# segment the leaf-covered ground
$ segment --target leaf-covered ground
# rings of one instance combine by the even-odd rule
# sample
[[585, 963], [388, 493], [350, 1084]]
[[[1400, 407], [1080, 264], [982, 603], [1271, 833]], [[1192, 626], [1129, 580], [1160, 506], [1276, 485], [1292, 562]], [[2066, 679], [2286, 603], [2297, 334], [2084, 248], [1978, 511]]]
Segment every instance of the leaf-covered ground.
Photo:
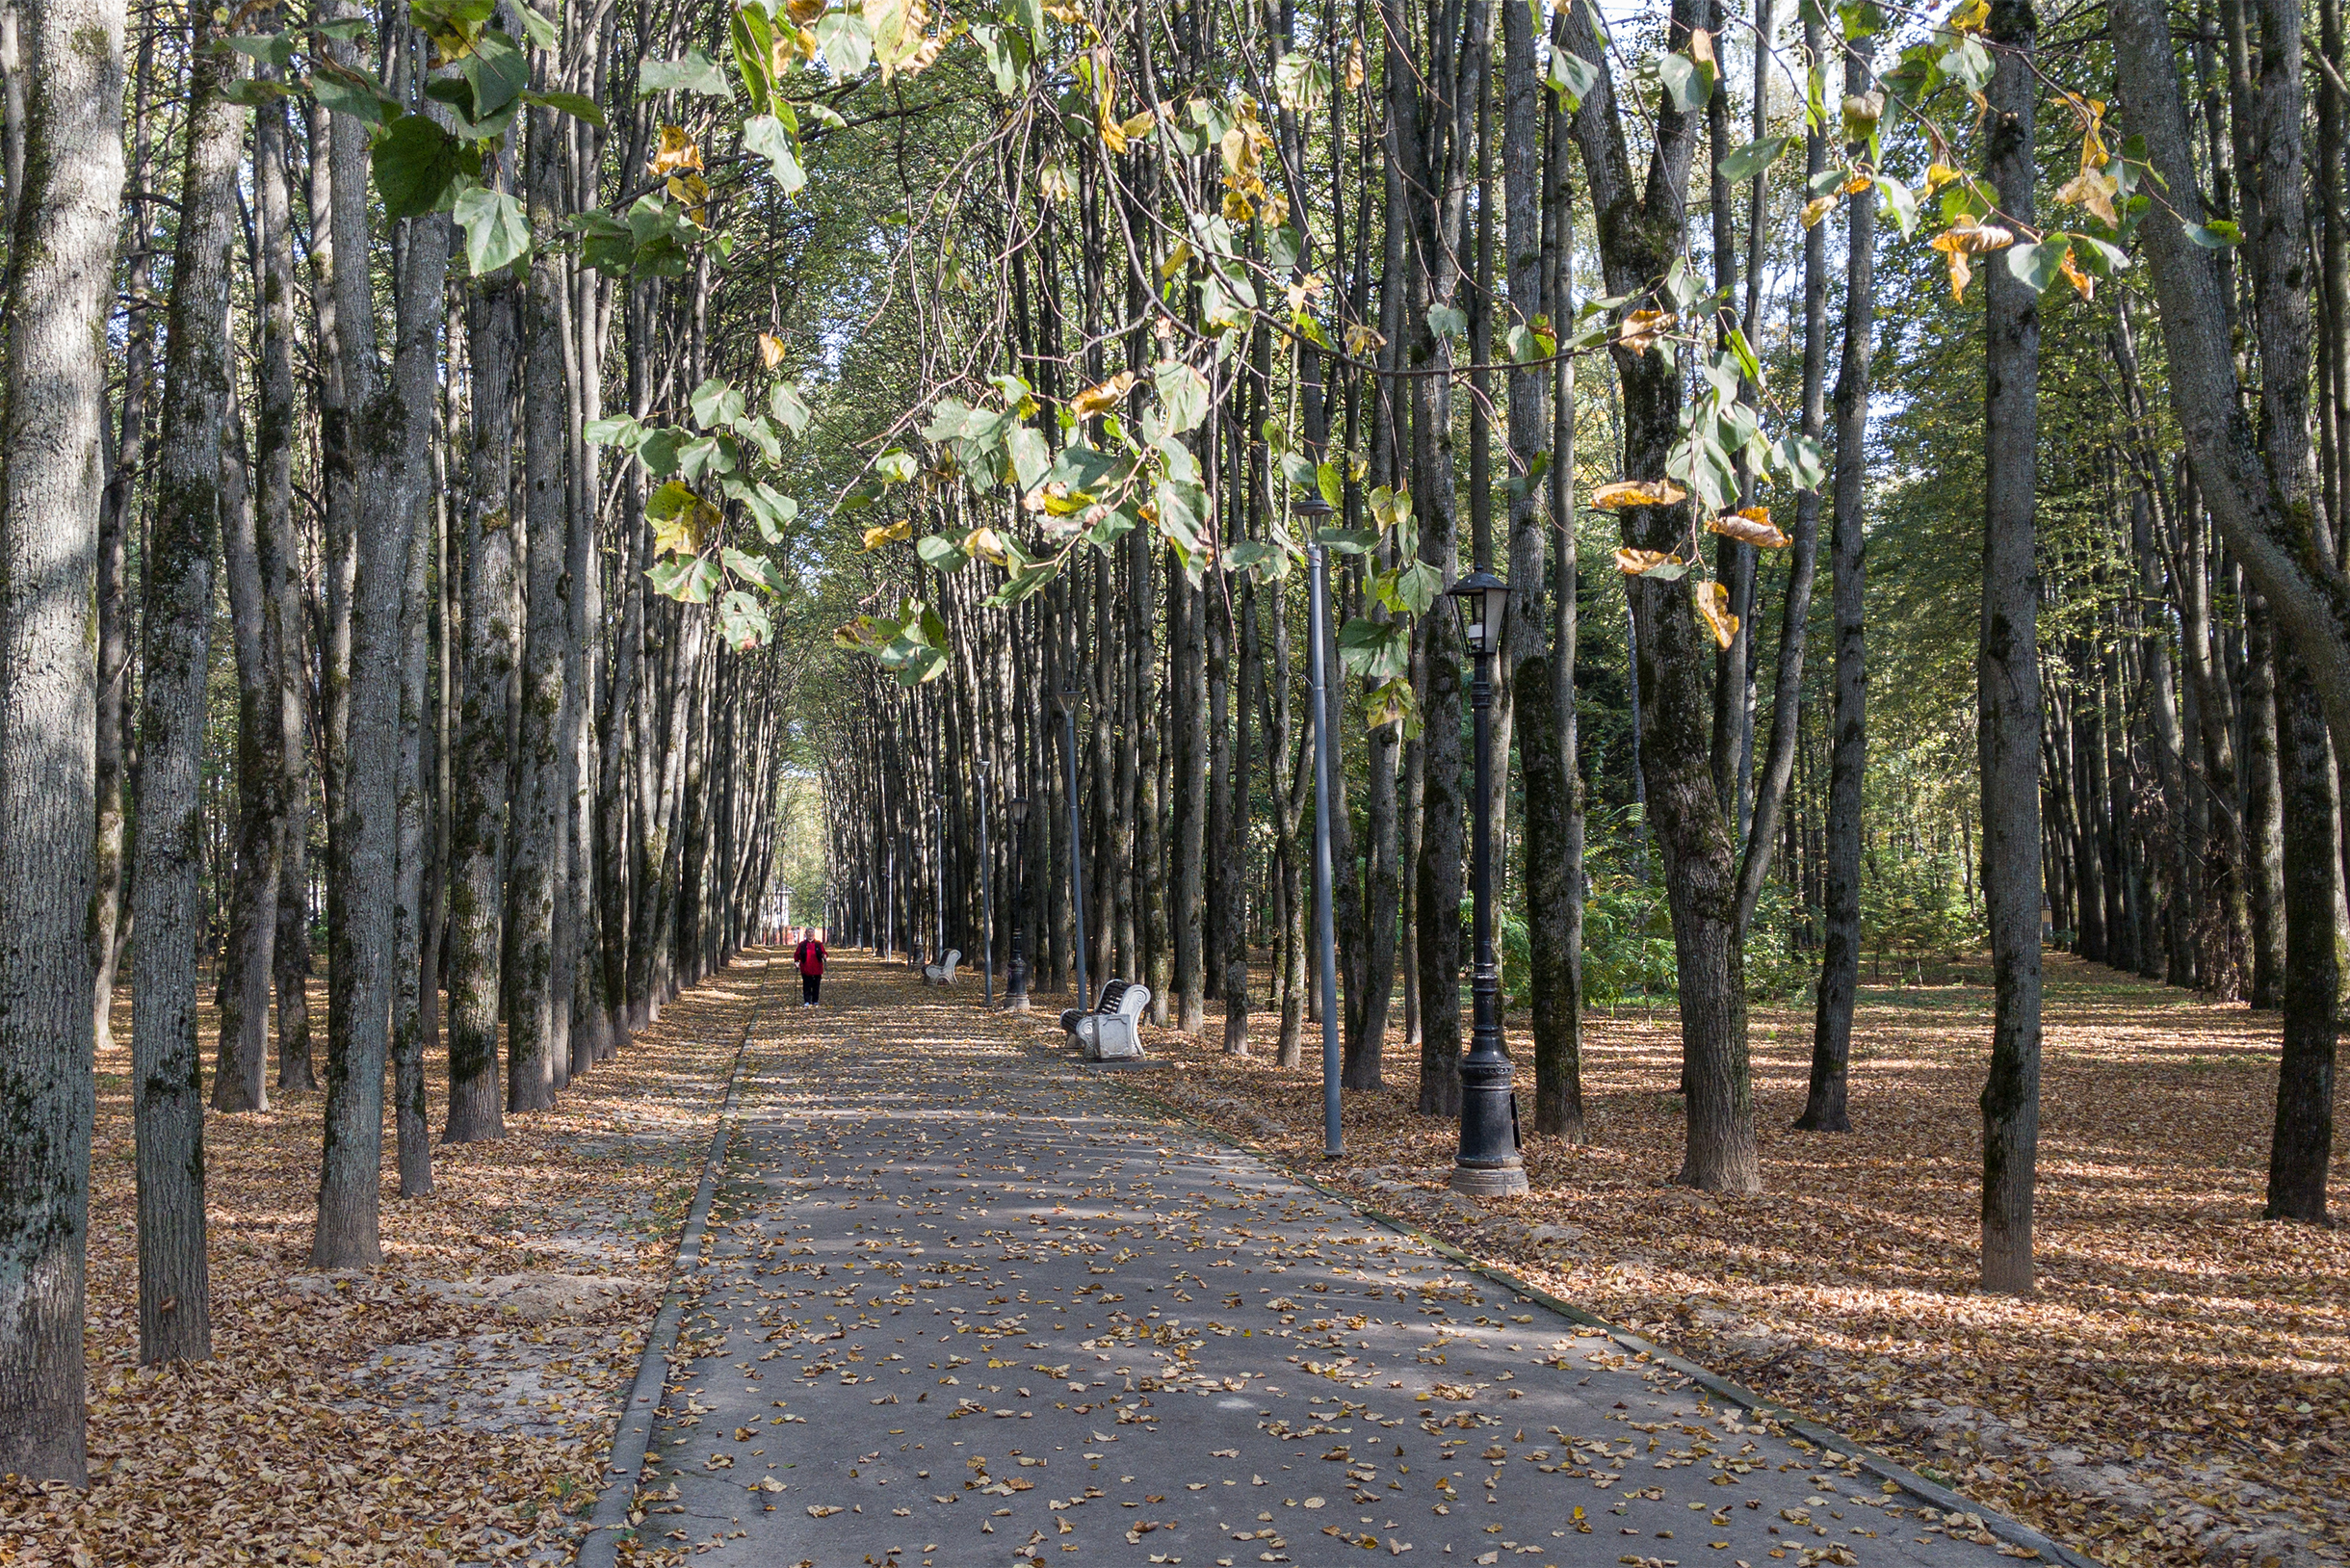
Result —
[[[1384, 1091], [1347, 1098], [1344, 1161], [1319, 1160], [1319, 1031], [1310, 1031], [1306, 1069], [1280, 1070], [1269, 1057], [1271, 1018], [1257, 1018], [1258, 1057], [1226, 1058], [1215, 1022], [1200, 1039], [1151, 1031], [1148, 1047], [1173, 1064], [1132, 1081], [1234, 1136], [1801, 1410], [2115, 1565], [2350, 1561], [2350, 1235], [2259, 1219], [2275, 1084], [2276, 1020], [2050, 955], [2037, 1223], [2042, 1291], [2027, 1300], [1975, 1292], [1979, 1111], [1991, 998], [1981, 985], [1866, 989], [1856, 1028], [1850, 1136], [1799, 1135], [1811, 1015], [1759, 1009], [1753, 1032], [1764, 1196], [1716, 1199], [1668, 1186], [1682, 1150], [1677, 1032], [1668, 1011], [1592, 1018], [1584, 1064], [1591, 1142], [1528, 1139], [1532, 1196], [1473, 1216], [1445, 1192], [1454, 1129], [1411, 1113], [1418, 1057], [1391, 1033]], [[2335, 1197], [2350, 1205], [2350, 1166], [2337, 1147]], [[1530, 1041], [1513, 1018], [1512, 1050], [1530, 1062]]]
[[[387, 1116], [381, 1267], [328, 1278], [308, 1269], [323, 1096], [275, 1097], [269, 1113], [206, 1118], [215, 1361], [154, 1372], [136, 1366], [136, 1256], [127, 999], [116, 1008], [117, 1044], [99, 1057], [89, 1288], [91, 1487], [0, 1491], [0, 1564], [469, 1563], [553, 1551], [591, 1494], [620, 1396], [634, 1374], [743, 1032], [765, 992], [796, 985], [788, 968], [751, 954], [685, 996], [655, 1026], [564, 1091], [555, 1111], [509, 1118], [504, 1141], [434, 1147], [436, 1190], [421, 1200], [399, 1199]], [[445, 1057], [431, 1063], [434, 1106], [446, 1106]], [[324, 994], [313, 995], [323, 1053]]]

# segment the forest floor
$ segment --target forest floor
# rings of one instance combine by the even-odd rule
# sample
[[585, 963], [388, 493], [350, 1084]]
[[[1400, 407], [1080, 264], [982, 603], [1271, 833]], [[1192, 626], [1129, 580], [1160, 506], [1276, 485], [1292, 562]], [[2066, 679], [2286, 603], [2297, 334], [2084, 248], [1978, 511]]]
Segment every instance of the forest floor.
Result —
[[[1478, 1211], [1446, 1191], [1454, 1127], [1412, 1113], [1419, 1059], [1391, 1028], [1383, 1090], [1346, 1098], [1343, 1161], [1321, 1161], [1318, 1029], [1308, 1031], [1307, 1066], [1283, 1070], [1270, 1053], [1276, 1018], [1257, 1016], [1258, 1056], [1225, 1057], [1214, 1006], [1203, 1036], [1149, 1030], [1148, 1048], [1172, 1067], [1130, 1078], [1142, 1091], [1374, 1206], [1848, 1434], [2116, 1567], [2213, 1562], [2268, 1568], [2350, 1559], [2350, 1233], [2260, 1220], [2279, 1022], [2051, 953], [2049, 961], [2037, 1232], [2040, 1294], [2021, 1300], [1975, 1290], [1981, 1084], [1992, 998], [1982, 985], [1865, 987], [1855, 1025], [1849, 1136], [1790, 1132], [1805, 1096], [1810, 1012], [1757, 1007], [1752, 1050], [1764, 1195], [1719, 1198], [1670, 1186], [1683, 1147], [1677, 1029], [1669, 1009], [1592, 1016], [1583, 1052], [1589, 1142], [1528, 1137], [1529, 1197]], [[2350, 1159], [2337, 1149], [2334, 1192], [2350, 1202]], [[1518, 1017], [1510, 1040], [1523, 1064], [1532, 1050]]]
[[[568, 1553], [567, 1534], [595, 1498], [595, 1479], [671, 1266], [740, 1042], [762, 1007], [797, 985], [788, 967], [753, 952], [686, 994], [650, 1029], [566, 1089], [553, 1111], [509, 1118], [504, 1140], [441, 1146], [435, 1130], [433, 1193], [400, 1200], [387, 1114], [380, 1267], [326, 1276], [309, 1269], [324, 1096], [276, 1094], [267, 1113], [206, 1117], [214, 1360], [156, 1371], [136, 1366], [137, 1265], [127, 987], [115, 1009], [115, 1044], [99, 1054], [89, 1273], [90, 1489], [0, 1490], [0, 1565], [452, 1564]], [[427, 1058], [433, 1106], [447, 1105], [446, 1055]], [[311, 1006], [323, 1075], [325, 996], [317, 987]], [[217, 1027], [208, 1005], [201, 1019], [208, 1069]]]

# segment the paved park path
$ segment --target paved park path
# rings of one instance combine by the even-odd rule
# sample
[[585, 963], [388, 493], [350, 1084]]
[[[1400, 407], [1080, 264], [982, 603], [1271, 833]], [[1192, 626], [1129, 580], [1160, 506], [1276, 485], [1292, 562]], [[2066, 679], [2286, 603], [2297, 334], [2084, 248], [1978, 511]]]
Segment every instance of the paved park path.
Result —
[[1232, 1148], [1146, 1112], [1114, 1078], [1065, 1060], [887, 967], [842, 955], [816, 1012], [778, 999], [753, 1034], [738, 1125], [704, 1253], [701, 1308], [689, 1319], [644, 1486], [643, 1542], [702, 1551], [690, 1561], [782, 1568], [890, 1565], [1344, 1563], [1379, 1558], [1556, 1565], [1981, 1564], [2002, 1560], [1973, 1521], [1937, 1518], [1832, 1457], [1771, 1435], [1680, 1379]]

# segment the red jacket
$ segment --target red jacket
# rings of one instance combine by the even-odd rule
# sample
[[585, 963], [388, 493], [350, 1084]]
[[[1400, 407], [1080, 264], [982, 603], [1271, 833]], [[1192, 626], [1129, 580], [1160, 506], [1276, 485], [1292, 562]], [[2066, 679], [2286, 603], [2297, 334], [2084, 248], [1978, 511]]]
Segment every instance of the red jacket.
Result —
[[822, 942], [814, 938], [804, 938], [795, 949], [795, 964], [802, 975], [821, 977], [823, 973], [825, 950]]

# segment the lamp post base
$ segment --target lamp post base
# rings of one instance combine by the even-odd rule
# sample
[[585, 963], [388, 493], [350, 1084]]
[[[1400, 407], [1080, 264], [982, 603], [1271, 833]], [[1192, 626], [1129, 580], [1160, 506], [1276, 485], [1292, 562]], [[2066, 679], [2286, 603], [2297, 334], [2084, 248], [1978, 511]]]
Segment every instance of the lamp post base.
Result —
[[1529, 1184], [1521, 1164], [1513, 1164], [1498, 1167], [1475, 1167], [1456, 1164], [1448, 1184], [1451, 1190], [1473, 1197], [1508, 1197], [1522, 1195], [1529, 1191]]

